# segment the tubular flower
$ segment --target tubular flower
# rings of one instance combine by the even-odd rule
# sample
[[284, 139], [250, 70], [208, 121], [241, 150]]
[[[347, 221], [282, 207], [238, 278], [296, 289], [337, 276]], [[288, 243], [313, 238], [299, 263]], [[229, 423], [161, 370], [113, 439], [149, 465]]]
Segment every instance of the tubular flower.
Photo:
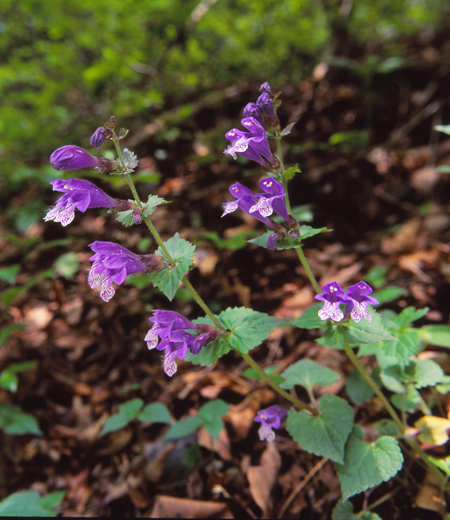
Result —
[[248, 103], [244, 109], [243, 113], [244, 117], [244, 118], [251, 117], [255, 118], [260, 124], [264, 126], [264, 118], [260, 110], [256, 105], [255, 103]]
[[369, 296], [373, 291], [369, 285], [362, 281], [361, 281], [347, 289], [347, 293], [351, 300], [346, 306], [344, 315], [346, 316], [350, 315], [355, 322], [359, 322], [364, 316], [370, 323], [372, 319], [367, 309], [369, 304], [375, 305], [380, 303], [373, 297]]
[[73, 145], [67, 145], [55, 150], [50, 157], [50, 165], [56, 170], [70, 170], [79, 169], [87, 167], [94, 167], [99, 171], [105, 172], [112, 171], [116, 166], [115, 162], [108, 159], [100, 158], [93, 156], [83, 149]]
[[[197, 325], [175, 312], [171, 311], [154, 310], [154, 316], [148, 319], [154, 324], [145, 337], [149, 349], [165, 350], [164, 363], [164, 372], [171, 377], [177, 372], [177, 365], [175, 359], [184, 359], [188, 349], [194, 354], [198, 354], [201, 349], [208, 341], [217, 337], [217, 330], [207, 325]], [[202, 332], [198, 337], [193, 331]]]
[[260, 181], [260, 186], [269, 196], [262, 194], [257, 194], [254, 196], [259, 198], [258, 202], [250, 209], [250, 213], [257, 211], [265, 217], [270, 216], [274, 211], [282, 217], [286, 222], [290, 221], [284, 198], [286, 194], [283, 188], [283, 186], [272, 178], [267, 178]]
[[251, 190], [238, 183], [236, 183], [230, 186], [229, 191], [237, 200], [224, 203], [224, 211], [223, 216], [234, 211], [239, 208], [241, 210], [259, 220], [270, 227], [274, 227], [274, 223], [271, 221], [256, 208], [255, 207], [259, 202], [256, 196], [252, 194]]
[[154, 260], [135, 254], [115, 243], [96, 241], [88, 245], [95, 254], [90, 259], [93, 263], [88, 276], [88, 283], [92, 289], [101, 285], [100, 296], [106, 303], [115, 295], [115, 290], [112, 284], [113, 282], [118, 285], [122, 284], [126, 277], [128, 275], [143, 271], [154, 271], [161, 267], [157, 259], [154, 255], [149, 255]]
[[268, 82], [264, 82], [260, 87], [260, 92], [261, 94], [266, 93], [272, 98], [274, 97], [274, 93], [270, 86]]
[[324, 307], [319, 312], [319, 317], [323, 320], [330, 318], [336, 321], [340, 321], [344, 316], [343, 312], [339, 309], [339, 305], [342, 303], [346, 304], [351, 302], [350, 298], [339, 285], [337, 282], [332, 282], [323, 286], [323, 293], [316, 295], [315, 299], [324, 301]]
[[236, 129], [231, 130], [225, 134], [226, 139], [233, 143], [223, 153], [230, 155], [235, 159], [237, 154], [257, 162], [263, 166], [267, 166], [268, 163], [273, 166], [277, 164], [276, 160], [273, 156], [263, 126], [253, 117], [248, 117], [241, 120], [241, 124], [249, 131], [246, 132]]
[[121, 206], [119, 201], [109, 196], [104, 192], [89, 181], [71, 178], [67, 180], [55, 180], [50, 183], [55, 191], [65, 192], [58, 200], [54, 208], [49, 211], [43, 220], [47, 221], [51, 220], [61, 223], [64, 227], [73, 221], [75, 209], [84, 212], [89, 208], [95, 208], [104, 207], [109, 208]]
[[267, 127], [279, 128], [279, 120], [276, 114], [274, 109], [273, 102], [270, 96], [267, 92], [263, 92], [259, 97], [256, 103], [256, 105], [263, 117], [266, 123], [267, 123]]
[[287, 415], [287, 411], [283, 408], [275, 405], [266, 409], [258, 411], [257, 415], [254, 421], [262, 424], [258, 431], [259, 436], [261, 441], [266, 440], [269, 442], [273, 442], [275, 439], [275, 434], [272, 429], [278, 429], [281, 424], [281, 420]]
[[97, 128], [93, 135], [92, 135], [90, 140], [91, 146], [96, 147], [100, 147], [108, 136], [112, 135], [112, 134], [111, 130], [107, 129], [104, 127], [101, 127]]

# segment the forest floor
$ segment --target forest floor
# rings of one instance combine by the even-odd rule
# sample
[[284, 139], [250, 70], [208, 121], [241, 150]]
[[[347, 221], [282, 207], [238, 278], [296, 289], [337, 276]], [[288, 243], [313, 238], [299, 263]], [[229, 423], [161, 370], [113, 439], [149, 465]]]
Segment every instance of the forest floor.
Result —
[[[55, 223], [37, 222], [15, 241], [5, 214], [1, 217], [0, 266], [21, 264], [15, 288], [50, 268], [63, 253], [75, 252], [79, 268], [65, 276], [46, 277], [20, 292], [2, 312], [1, 326], [26, 323], [27, 327], [9, 337], [0, 351], [0, 368], [23, 361], [35, 361], [34, 368], [20, 374], [17, 393], [0, 390], [0, 402], [15, 404], [37, 419], [43, 435], [3, 435], [1, 461], [3, 498], [18, 490], [33, 489], [43, 494], [66, 489], [59, 511], [64, 516], [175, 516], [231, 518], [271, 517], [328, 519], [341, 491], [332, 464], [299, 449], [282, 427], [274, 444], [259, 441], [254, 415], [262, 407], [279, 402], [273, 390], [241, 374], [248, 366], [233, 352], [206, 369], [181, 361], [175, 377], [164, 375], [160, 353], [148, 350], [144, 341], [152, 309], [170, 309], [192, 319], [203, 314], [181, 289], [172, 303], [152, 287], [124, 282], [108, 304], [86, 283], [91, 252], [86, 246], [96, 240], [116, 242], [131, 250], [144, 247], [153, 252], [143, 225], [125, 228], [104, 211], [89, 210], [65, 228]], [[292, 132], [285, 140], [285, 164], [299, 164], [302, 171], [288, 183], [293, 206], [310, 204], [314, 218], [310, 225], [333, 230], [306, 240], [304, 252], [320, 285], [335, 280], [346, 286], [356, 283], [374, 268], [385, 269], [386, 286], [402, 287], [402, 297], [383, 306], [398, 311], [409, 305], [431, 309], [419, 323], [449, 323], [450, 308], [450, 178], [435, 168], [450, 163], [450, 139], [432, 130], [436, 124], [449, 124], [450, 39], [422, 36], [409, 43], [406, 60], [398, 69], [362, 76], [353, 70], [319, 64], [311, 78], [282, 88], [280, 115], [282, 126], [296, 122]], [[217, 129], [239, 127], [243, 107], [259, 95], [245, 84], [224, 90], [219, 107], [201, 101], [173, 141], [157, 141], [158, 119], [139, 131], [133, 129], [124, 144], [138, 153], [140, 172], [155, 171], [161, 173], [161, 184], [138, 183], [142, 195], [153, 193], [172, 202], [157, 209], [151, 219], [164, 240], [176, 233], [197, 245], [195, 265], [188, 278], [215, 312], [234, 306], [244, 306], [282, 318], [295, 318], [314, 303], [314, 293], [294, 250], [269, 251], [250, 244], [231, 250], [222, 245], [227, 242], [236, 245], [238, 236], [261, 234], [261, 224], [238, 211], [221, 219], [222, 203], [229, 200], [228, 186], [238, 181], [255, 190], [263, 174], [247, 162], [228, 160], [222, 153], [226, 139], [213, 150], [205, 135]], [[201, 428], [192, 439], [163, 440], [166, 424], [132, 425], [100, 437], [102, 425], [121, 403], [137, 396], [147, 403], [164, 402], [177, 420], [194, 413], [210, 399], [221, 398], [231, 406], [219, 442], [212, 442]], [[310, 358], [339, 372], [341, 380], [325, 391], [345, 396], [345, 380], [352, 367], [342, 351], [317, 345], [314, 331], [278, 328], [252, 355], [264, 367], [276, 364], [280, 371], [301, 358]], [[384, 519], [409, 519], [422, 487], [423, 471], [411, 468], [417, 484], [395, 493], [375, 510]], [[384, 416], [375, 398], [354, 409], [357, 422], [366, 428]], [[36, 199], [36, 188], [31, 182], [9, 200], [2, 200], [2, 208], [20, 208]], [[354, 499], [355, 511], [397, 489], [399, 482], [391, 482]], [[190, 468], [181, 462], [188, 442], [199, 443], [204, 459]], [[50, 189], [41, 196], [50, 208], [58, 197]], [[113, 194], [120, 198], [131, 198], [124, 186]], [[342, 134], [341, 143], [327, 143], [332, 134]], [[7, 281], [0, 281], [0, 291], [12, 288]], [[414, 518], [421, 518], [421, 508], [414, 508]], [[98, 186], [110, 192], [108, 182]]]

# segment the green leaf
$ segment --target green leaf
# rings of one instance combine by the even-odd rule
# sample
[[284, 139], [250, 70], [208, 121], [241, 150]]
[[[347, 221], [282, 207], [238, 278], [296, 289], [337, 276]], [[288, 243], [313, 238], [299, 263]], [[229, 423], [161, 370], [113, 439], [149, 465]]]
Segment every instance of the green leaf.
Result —
[[54, 276], [53, 267], [32, 277], [25, 283], [22, 286], [9, 289], [1, 293], [1, 297], [3, 304], [7, 309], [10, 305], [16, 297], [26, 290], [32, 287], [41, 280], [46, 278], [50, 278]]
[[347, 326], [348, 328], [348, 333], [355, 339], [349, 343], [374, 343], [382, 341], [396, 341], [395, 338], [384, 325], [381, 317], [377, 312], [370, 308], [369, 312], [372, 318], [371, 322], [365, 319], [361, 319], [357, 324], [352, 320], [348, 322]]
[[199, 446], [197, 443], [192, 443], [187, 446], [182, 459], [182, 464], [187, 465], [185, 466], [192, 467], [195, 463], [195, 462], [203, 460], [203, 456]]
[[401, 367], [397, 366], [390, 366], [385, 369], [380, 371], [380, 378], [383, 384], [387, 389], [391, 391], [399, 394], [403, 394], [405, 390], [403, 383], [405, 379], [405, 376], [403, 372]]
[[418, 334], [420, 338], [428, 344], [450, 348], [450, 325], [426, 325], [418, 329]]
[[71, 281], [75, 275], [79, 270], [79, 262], [77, 256], [74, 252], [69, 252], [62, 255], [57, 259], [53, 265], [54, 272], [59, 275]]
[[53, 493], [41, 498], [37, 492], [32, 490], [27, 490], [14, 493], [3, 500], [0, 504], [0, 516], [23, 517], [56, 517], [58, 513], [55, 509], [60, 503], [64, 497], [65, 491]]
[[209, 402], [202, 406], [198, 413], [198, 417], [203, 420], [203, 425], [210, 435], [217, 439], [219, 438], [220, 431], [224, 428], [224, 424], [221, 418], [228, 413], [229, 407], [223, 400], [217, 399]]
[[[193, 264], [195, 246], [185, 240], [180, 238], [179, 233], [177, 233], [164, 244], [172, 258], [176, 262], [176, 267], [168, 267], [150, 274], [149, 277], [154, 286], [158, 287], [166, 296], [171, 301], [172, 301], [178, 288], [179, 283], [184, 276], [184, 273], [190, 269]], [[165, 257], [163, 250], [159, 247], [156, 251], [155, 254]]]
[[348, 437], [353, 427], [353, 414], [352, 409], [348, 403], [340, 398], [326, 393], [319, 401], [322, 412], [317, 416], [312, 416], [307, 411], [297, 412], [292, 408], [289, 412], [286, 423], [286, 428], [294, 440], [305, 450], [309, 452], [322, 457], [326, 457], [336, 462], [343, 462], [344, 458], [344, 448]]
[[450, 456], [448, 456], [444, 458], [439, 459], [429, 456], [428, 455], [428, 459], [450, 477]]
[[231, 347], [240, 353], [246, 354], [253, 348], [257, 346], [270, 335], [274, 328], [286, 323], [282, 320], [244, 307], [238, 308], [229, 308], [222, 312], [218, 317], [219, 321], [232, 333], [226, 336], [226, 340]]
[[446, 394], [450, 392], [450, 375], [445, 375], [442, 379], [441, 384], [436, 385], [436, 389], [439, 393], [443, 394]]
[[4, 327], [0, 329], [0, 347], [2, 347], [6, 342], [10, 336], [16, 332], [18, 332], [24, 330], [28, 327], [28, 323], [19, 323], [17, 324], [12, 324]]
[[390, 302], [395, 301], [402, 296], [408, 293], [404, 288], [395, 286], [390, 286], [392, 287], [387, 287], [374, 292], [372, 296], [376, 298], [379, 302], [381, 304]]
[[322, 308], [323, 304], [321, 303], [312, 305], [303, 311], [300, 317], [293, 320], [290, 323], [295, 326], [300, 328], [311, 329], [321, 328], [326, 326], [326, 320], [322, 320], [318, 315], [318, 311]]
[[135, 224], [133, 219], [133, 215], [134, 209], [128, 209], [130, 210], [120, 211], [116, 213], [116, 219], [117, 221], [122, 223], [125, 227], [129, 227]]
[[171, 424], [173, 421], [170, 413], [167, 407], [162, 403], [157, 402], [145, 406], [143, 410], [139, 413], [137, 417], [139, 421], [143, 422], [160, 423], [164, 423]]
[[431, 360], [417, 360], [413, 362], [414, 368], [413, 383], [416, 388], [421, 388], [429, 386], [434, 386], [442, 381], [444, 373], [441, 367], [435, 362]]
[[303, 359], [289, 366], [281, 375], [285, 381], [280, 386], [284, 389], [288, 389], [292, 388], [296, 385], [300, 385], [308, 389], [312, 389], [314, 385], [327, 386], [337, 382], [340, 378], [339, 374], [332, 370], [315, 362], [310, 359]]
[[347, 377], [346, 388], [347, 393], [352, 402], [357, 405], [361, 405], [374, 395], [374, 392], [363, 377], [358, 370], [354, 369]]
[[18, 384], [18, 378], [14, 373], [10, 373], [10, 372], [5, 371], [0, 374], [0, 387], [5, 389], [13, 393], [17, 392]]
[[0, 280], [3, 280], [10, 284], [14, 284], [16, 282], [16, 278], [18, 273], [20, 269], [20, 264], [14, 264], [0, 269]]
[[203, 424], [203, 420], [199, 417], [193, 417], [191, 416], [174, 424], [168, 431], [164, 436], [164, 439], [174, 439], [181, 438], [185, 437], [194, 432]]
[[[277, 246], [277, 250], [281, 250], [288, 249], [297, 248], [302, 246], [302, 240], [324, 232], [328, 232], [330, 231], [327, 227], [318, 228], [314, 228], [307, 225], [303, 225], [299, 227], [300, 238], [294, 239], [286, 238], [278, 241]], [[269, 231], [258, 237], [248, 240], [248, 242], [253, 243], [261, 247], [267, 248], [267, 239], [269, 235], [273, 231]]]
[[399, 365], [403, 367], [407, 366], [410, 362], [411, 357], [416, 353], [420, 346], [417, 329], [408, 328], [400, 331], [393, 331], [393, 335], [397, 338], [398, 341], [387, 341], [381, 344], [381, 347], [386, 355], [391, 356], [396, 358]]
[[357, 515], [353, 514], [354, 506], [350, 501], [339, 501], [333, 510], [332, 515], [332, 520], [382, 520], [379, 515], [370, 511], [365, 511], [361, 512]]
[[345, 458], [343, 466], [338, 463], [335, 465], [337, 474], [341, 484], [343, 500], [346, 501], [349, 497], [366, 490], [392, 478], [401, 468], [403, 463], [403, 457], [397, 442], [394, 438], [386, 436], [380, 437], [373, 443], [366, 443], [362, 441], [363, 437], [363, 430], [356, 424], [348, 440], [345, 450]]
[[[231, 348], [229, 344], [222, 337], [218, 337], [217, 339], [207, 344], [206, 347], [202, 348], [199, 353], [195, 355], [188, 351], [184, 359], [196, 365], [209, 366], [216, 362], [219, 358], [226, 354], [230, 352]], [[197, 320], [194, 320], [195, 323]]]
[[166, 204], [169, 202], [155, 195], [149, 195], [147, 202], [142, 204], [143, 208], [144, 208], [143, 212], [143, 216], [145, 217], [149, 217], [155, 210], [159, 205]]
[[402, 435], [396, 423], [391, 419], [382, 419], [374, 424], [374, 425], [377, 430], [381, 436], [389, 436], [396, 437]]
[[299, 230], [300, 234], [300, 238], [303, 240], [305, 239], [316, 235], [322, 233], [330, 232], [331, 230], [325, 227], [319, 228], [314, 228], [310, 226], [306, 225], [302, 225]]
[[0, 428], [4, 430], [5, 433], [13, 435], [26, 435], [24, 434], [42, 435], [42, 434], [37, 421], [32, 415], [23, 413], [19, 407], [7, 404], [0, 404]]
[[392, 321], [396, 324], [399, 329], [403, 329], [412, 322], [417, 320], [421, 318], [427, 314], [430, 308], [416, 309], [412, 306], [404, 308], [401, 313], [393, 318], [392, 317]]
[[406, 392], [406, 396], [397, 394], [391, 396], [390, 400], [399, 410], [403, 410], [409, 413], [413, 413], [417, 408], [423, 404], [422, 398], [417, 390], [413, 386], [408, 386]]
[[128, 401], [118, 406], [118, 413], [113, 415], [106, 420], [101, 431], [99, 435], [101, 436], [123, 428], [126, 426], [137, 417], [144, 403], [140, 398], [136, 398]]
[[124, 148], [121, 153], [122, 153], [122, 157], [125, 167], [126, 165], [127, 170], [133, 170], [137, 167], [138, 163], [137, 156], [127, 148]]

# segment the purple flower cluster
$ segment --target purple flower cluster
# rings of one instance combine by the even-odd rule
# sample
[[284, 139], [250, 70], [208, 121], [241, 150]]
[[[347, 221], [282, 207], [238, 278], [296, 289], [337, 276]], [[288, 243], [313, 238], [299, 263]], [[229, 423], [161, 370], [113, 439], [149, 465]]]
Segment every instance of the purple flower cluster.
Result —
[[269, 442], [273, 442], [275, 439], [275, 434], [273, 431], [274, 428], [277, 429], [281, 426], [281, 420], [287, 415], [287, 411], [283, 408], [275, 405], [265, 409], [258, 411], [257, 415], [254, 421], [262, 424], [258, 431], [259, 436], [261, 441], [266, 440]]
[[232, 143], [229, 147], [225, 149], [224, 153], [230, 155], [236, 160], [236, 154], [257, 162], [265, 167], [270, 166], [274, 167], [278, 165], [278, 161], [273, 155], [270, 149], [269, 143], [263, 126], [258, 120], [253, 117], [246, 117], [240, 122], [248, 132], [237, 129], [232, 129], [225, 134], [226, 139]]
[[206, 325], [197, 325], [188, 320], [177, 313], [172, 311], [154, 310], [154, 316], [148, 319], [153, 325], [146, 335], [145, 339], [149, 349], [165, 350], [164, 361], [164, 372], [171, 377], [176, 373], [177, 369], [176, 358], [180, 359], [184, 359], [188, 350], [194, 355], [198, 354], [203, 346], [208, 342], [216, 338], [219, 333], [216, 328]]
[[59, 198], [54, 208], [49, 211], [43, 220], [47, 221], [51, 220], [61, 223], [64, 227], [73, 221], [75, 209], [84, 212], [89, 208], [111, 208], [120, 206], [120, 202], [108, 195], [89, 181], [71, 178], [67, 180], [55, 180], [50, 182], [55, 191], [64, 192], [63, 196]]
[[122, 284], [125, 279], [128, 275], [143, 271], [152, 272], [164, 267], [160, 257], [153, 255], [137, 255], [115, 243], [96, 241], [88, 245], [95, 254], [90, 259], [93, 263], [89, 272], [88, 279], [88, 283], [92, 289], [101, 285], [100, 296], [106, 303], [114, 296], [115, 290], [112, 284], [113, 282], [118, 285]]
[[[347, 289], [347, 293], [343, 290], [337, 282], [331, 282], [323, 287], [323, 293], [316, 295], [315, 298], [324, 302], [324, 306], [319, 312], [319, 317], [323, 320], [330, 318], [335, 321], [339, 321], [349, 316], [357, 323], [364, 317], [370, 322], [372, 319], [367, 309], [369, 304], [375, 305], [380, 303], [373, 297], [369, 296], [373, 291], [369, 285], [361, 281]], [[341, 303], [345, 305], [344, 313], [339, 307]]]

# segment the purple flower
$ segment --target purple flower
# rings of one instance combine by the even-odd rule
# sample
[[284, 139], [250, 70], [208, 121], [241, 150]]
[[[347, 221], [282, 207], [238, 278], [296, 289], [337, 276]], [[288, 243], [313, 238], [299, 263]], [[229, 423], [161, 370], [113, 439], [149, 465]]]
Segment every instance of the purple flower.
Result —
[[102, 145], [106, 138], [112, 134], [111, 130], [107, 129], [104, 127], [98, 127], [94, 133], [91, 137], [90, 142], [93, 147], [99, 147]]
[[[149, 349], [165, 350], [164, 363], [164, 372], [171, 377], [177, 372], [177, 365], [175, 359], [184, 359], [188, 349], [194, 354], [198, 354], [201, 349], [208, 341], [217, 337], [217, 330], [213, 327], [206, 325], [197, 325], [175, 312], [171, 311], [154, 310], [154, 316], [148, 319], [154, 324], [145, 337]], [[187, 331], [195, 331], [202, 333], [198, 336], [192, 332]]]
[[277, 162], [273, 156], [263, 126], [253, 117], [248, 117], [241, 120], [241, 124], [250, 132], [245, 132], [234, 128], [225, 134], [226, 139], [233, 143], [223, 152], [236, 159], [236, 153], [244, 157], [255, 161], [264, 166], [271, 164], [273, 167]]
[[264, 92], [259, 97], [256, 104], [265, 121], [268, 123], [267, 126], [272, 126], [276, 128], [279, 127], [279, 120], [275, 112], [272, 100], [268, 93]]
[[274, 97], [274, 93], [270, 86], [268, 82], [264, 82], [260, 87], [260, 93], [266, 93], [270, 95], [270, 97]]
[[273, 442], [275, 439], [275, 434], [272, 430], [273, 428], [278, 429], [281, 424], [281, 420], [287, 415], [287, 411], [283, 408], [275, 405], [266, 409], [258, 411], [256, 418], [253, 420], [256, 422], [260, 422], [261, 426], [258, 431], [259, 436], [261, 441], [266, 440], [269, 442]]
[[56, 170], [70, 170], [79, 169], [87, 167], [95, 167], [98, 171], [107, 172], [112, 171], [117, 166], [115, 161], [110, 160], [93, 156], [83, 149], [73, 145], [67, 145], [55, 150], [50, 157], [50, 165]]
[[272, 178], [265, 178], [260, 182], [260, 186], [265, 192], [272, 196], [268, 196], [264, 194], [257, 194], [254, 196], [259, 198], [258, 202], [250, 209], [251, 215], [254, 211], [258, 211], [264, 218], [270, 216], [274, 211], [281, 216], [284, 220], [288, 222], [290, 221], [284, 198], [286, 194], [283, 188], [283, 186]]
[[237, 200], [224, 203], [224, 211], [223, 216], [234, 211], [239, 208], [243, 211], [264, 223], [265, 224], [270, 227], [274, 227], [274, 223], [267, 218], [255, 207], [259, 202], [257, 197], [252, 194], [251, 190], [238, 183], [236, 183], [230, 186], [229, 191]]
[[135, 254], [115, 243], [96, 241], [88, 245], [95, 254], [90, 259], [93, 263], [88, 276], [88, 283], [92, 289], [101, 285], [100, 296], [106, 303], [113, 297], [115, 290], [112, 284], [113, 282], [118, 285], [122, 284], [127, 275], [133, 274], [142, 271], [154, 271], [161, 267], [154, 255], [149, 255], [153, 260]]
[[340, 303], [346, 304], [351, 302], [351, 298], [344, 292], [337, 282], [332, 282], [323, 286], [323, 293], [316, 295], [315, 299], [324, 301], [324, 306], [318, 313], [319, 317], [323, 320], [330, 318], [336, 321], [340, 321], [344, 316], [343, 312], [339, 308]]
[[279, 237], [278, 233], [274, 232], [272, 233], [270, 233], [267, 238], [267, 248], [270, 250], [274, 250], [276, 249]]
[[367, 309], [369, 304], [375, 305], [380, 303], [373, 297], [369, 296], [373, 291], [369, 285], [362, 281], [361, 281], [356, 284], [348, 288], [347, 293], [351, 300], [346, 306], [345, 311], [345, 316], [346, 318], [349, 314], [355, 322], [359, 322], [364, 316], [370, 323], [372, 319]]
[[84, 213], [88, 208], [96, 208], [103, 207], [110, 208], [119, 206], [120, 202], [109, 196], [104, 192], [89, 181], [71, 178], [67, 180], [55, 180], [50, 183], [55, 191], [65, 192], [58, 200], [54, 208], [49, 211], [43, 220], [47, 221], [51, 220], [61, 223], [64, 227], [73, 221], [74, 217], [75, 208]]
[[243, 113], [244, 117], [244, 118], [251, 117], [255, 118], [260, 124], [264, 126], [264, 118], [258, 107], [257, 107], [255, 103], [248, 103], [244, 109]]

